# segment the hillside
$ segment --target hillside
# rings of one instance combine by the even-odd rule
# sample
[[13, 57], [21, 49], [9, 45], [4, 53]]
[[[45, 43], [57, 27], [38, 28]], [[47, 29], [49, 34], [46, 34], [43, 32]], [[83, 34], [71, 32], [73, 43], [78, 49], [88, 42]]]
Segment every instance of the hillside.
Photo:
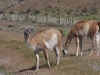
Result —
[[7, 12], [13, 11], [17, 13], [17, 12], [22, 11], [26, 11], [28, 9], [40, 9], [38, 10], [42, 9], [55, 8], [56, 7], [60, 9], [75, 9], [80, 10], [85, 7], [89, 9], [91, 8], [95, 8], [94, 7], [98, 9], [99, 10], [100, 5], [100, 1], [98, 0], [61, 0], [61, 2], [58, 1], [60, 0], [0, 0], [1, 1], [0, 6], [0, 10]]

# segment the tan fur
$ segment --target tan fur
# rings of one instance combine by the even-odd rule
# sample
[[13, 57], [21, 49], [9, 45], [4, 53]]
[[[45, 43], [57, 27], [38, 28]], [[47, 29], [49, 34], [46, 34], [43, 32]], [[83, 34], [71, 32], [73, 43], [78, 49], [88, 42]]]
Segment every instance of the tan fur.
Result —
[[[76, 55], [78, 56], [78, 50], [80, 46], [80, 50], [83, 50], [82, 49], [82, 39], [85, 37], [90, 37], [92, 41], [92, 52], [94, 47], [95, 41], [95, 37], [97, 33], [98, 35], [99, 28], [98, 24], [100, 23], [92, 20], [88, 20], [86, 21], [81, 21], [77, 23], [73, 26], [69, 32], [68, 37], [67, 35], [67, 39], [65, 45], [67, 48], [68, 48], [73, 37], [74, 38], [75, 38], [76, 43], [77, 53]], [[81, 51], [81, 55], [82, 55], [82, 51]], [[79, 43], [78, 41], [79, 39]], [[98, 38], [99, 38], [99, 37], [98, 36]], [[80, 44], [81, 45], [79, 45], [79, 44]]]
[[[57, 66], [59, 64], [60, 54], [62, 50], [62, 40], [63, 36], [61, 32], [61, 31], [54, 29], [50, 29], [48, 30], [43, 30], [36, 33], [32, 38], [28, 38], [27, 42], [30, 47], [33, 48], [36, 55], [37, 61], [37, 68], [36, 68], [38, 71], [39, 64], [39, 60], [38, 56], [39, 54], [39, 50], [43, 50], [44, 55], [49, 67], [50, 67], [48, 55], [47, 49], [48, 49], [46, 45], [45, 40], [47, 42], [51, 40], [51, 37], [52, 38], [56, 38], [55, 36], [52, 35], [57, 35], [57, 38], [56, 41], [57, 39], [57, 44], [54, 42], [54, 44], [53, 48], [55, 52], [57, 59]], [[50, 42], [51, 45], [51, 43], [52, 42], [53, 43], [52, 41]]]
[[36, 45], [38, 45], [45, 46], [43, 40], [44, 39], [47, 41], [51, 39], [51, 38], [54, 33], [58, 35], [56, 36], [59, 37], [58, 40], [58, 42], [61, 42], [62, 38], [62, 35], [60, 31], [53, 29], [49, 29], [51, 30], [44, 30], [37, 32], [31, 39], [30, 37], [30, 42], [29, 42], [31, 46], [34, 42], [33, 43], [34, 39], [36, 41]]

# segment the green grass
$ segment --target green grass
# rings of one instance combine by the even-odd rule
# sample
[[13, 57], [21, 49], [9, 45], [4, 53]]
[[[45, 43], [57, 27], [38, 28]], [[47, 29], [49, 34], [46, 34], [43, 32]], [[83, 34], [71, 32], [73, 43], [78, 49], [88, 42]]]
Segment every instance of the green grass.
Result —
[[[61, 58], [60, 64], [57, 66], [55, 64], [54, 58], [53, 60], [52, 57], [50, 62], [52, 63], [50, 63], [52, 68], [48, 70], [51, 70], [49, 71], [53, 73], [50, 74], [57, 75], [99, 75], [100, 71], [95, 70], [97, 69], [92, 69], [94, 68], [89, 65], [92, 64], [92, 65], [98, 63], [99, 63], [99, 61], [91, 60], [92, 59], [85, 60], [83, 59], [87, 59], [86, 58], [79, 56], [78, 57], [74, 56], [70, 57], [72, 56], [68, 57]], [[42, 64], [45, 62], [43, 60], [43, 63], [41, 61], [42, 65], [41, 63], [43, 69], [44, 67], [47, 68], [45, 65], [47, 64]], [[89, 62], [89, 63], [86, 62], [90, 61]], [[95, 63], [92, 63], [93, 62]]]
[[[89, 60], [91, 61], [87, 64], [86, 65], [87, 61], [84, 61], [84, 57], [78, 56], [79, 57], [74, 56], [72, 57], [63, 58], [63, 59], [60, 63], [59, 67], [61, 68], [59, 69], [58, 69], [60, 73], [60, 74], [57, 75], [65, 75], [63, 74], [72, 75], [91, 75], [89, 74], [94, 75], [99, 75], [100, 71], [95, 71], [97, 70], [91, 69], [93, 68], [88, 65], [94, 61]], [[94, 62], [96, 63], [99, 61]], [[65, 61], [65, 59], [66, 59], [66, 60]]]
[[0, 75], [15, 75], [15, 74], [8, 72], [7, 73], [7, 69], [9, 69], [11, 68], [5, 65], [0, 65]]
[[[92, 48], [90, 47], [87, 48], [82, 51], [87, 52], [92, 50]], [[95, 47], [93, 51], [97, 50], [96, 49]]]
[[[24, 59], [24, 60], [28, 61], [29, 60], [34, 60], [35, 59], [35, 55], [33, 50], [28, 47], [25, 43], [25, 42], [14, 40], [7, 40], [4, 39], [0, 40], [0, 45], [3, 46], [4, 45], [5, 54], [8, 50], [8, 52], [11, 51], [17, 51], [19, 55], [20, 54]], [[11, 66], [7, 66], [3, 64], [1, 65], [0, 63], [0, 71], [6, 75], [16, 75], [14, 73], [10, 73], [9, 70], [13, 70], [13, 67]]]
[[[50, 70], [48, 67], [46, 61], [44, 57], [43, 52], [40, 52], [40, 66], [39, 70], [40, 69], [37, 73], [37, 75], [44, 75], [44, 72], [47, 75], [99, 75], [100, 73], [100, 57], [98, 57], [95, 55], [96, 56], [91, 56], [91, 57], [87, 55], [80, 56], [76, 56], [72, 54], [69, 53], [69, 55], [67, 55], [64, 57], [61, 56], [60, 62], [58, 66], [56, 66], [56, 60], [54, 51], [48, 51], [51, 67]], [[32, 65], [31, 66], [35, 65], [33, 64], [36, 63], [36, 59], [35, 57], [34, 50], [29, 48], [25, 43], [23, 39], [22, 41], [22, 37], [14, 36], [13, 35], [15, 34], [11, 34], [9, 37], [9, 35], [5, 35], [2, 33], [4, 35], [0, 36], [0, 45], [3, 50], [6, 54], [6, 51], [10, 51], [8, 52], [12, 51], [17, 53], [18, 55], [19, 53], [20, 58], [18, 58], [15, 60], [20, 59], [20, 61], [22, 56], [26, 61], [24, 62], [29, 62], [27, 61], [31, 62], [29, 64], [27, 63], [28, 64], [20, 63], [23, 64], [25, 65], [20, 67], [22, 68], [21, 69], [29, 68], [31, 67], [26, 65], [29, 65], [31, 63]], [[5, 64], [0, 64], [0, 71], [6, 75], [16, 75], [11, 73], [13, 72], [9, 72], [9, 69], [12, 70], [15, 68], [12, 66], [8, 66]], [[68, 31], [62, 28], [58, 27], [55, 29], [62, 30], [65, 37], [66, 35], [67, 37]], [[31, 71], [33, 75], [35, 74], [34, 70], [29, 70], [29, 72]], [[83, 53], [89, 52], [89, 48]], [[17, 64], [19, 68], [19, 66], [20, 64]], [[18, 32], [17, 36], [19, 34]], [[18, 38], [20, 39], [15, 39]], [[12, 61], [15, 62], [17, 61]], [[16, 65], [15, 63], [14, 66]], [[23, 67], [26, 66], [25, 68]], [[15, 70], [16, 72], [16, 69]]]
[[65, 29], [61, 28], [57, 28], [57, 29], [62, 31], [63, 35], [66, 36], [68, 35], [68, 31]]
[[[49, 69], [48, 68], [47, 63], [46, 62], [42, 52], [40, 52], [40, 65], [41, 69], [40, 67], [41, 70], [45, 68], [47, 69], [47, 72], [50, 71], [51, 74], [58, 75], [91, 75], [89, 74], [94, 75], [99, 75], [100, 73], [100, 71], [96, 69], [94, 69], [94, 66], [99, 66], [100, 64], [100, 63], [99, 59], [91, 59], [93, 58], [88, 59], [83, 56], [79, 56], [77, 57], [75, 56], [61, 57], [60, 63], [57, 67], [56, 64], [55, 56], [54, 58], [53, 55], [52, 56], [51, 58], [51, 54], [53, 54], [55, 53], [52, 51], [50, 51], [49, 54], [50, 59], [51, 69]], [[30, 50], [29, 49], [24, 43], [25, 42], [20, 43], [22, 42], [11, 41], [10, 43], [14, 44], [13, 45], [13, 47], [8, 46], [7, 48], [9, 49], [18, 50], [19, 50], [19, 53], [27, 59], [30, 59], [35, 60], [33, 52]], [[5, 72], [7, 68], [6, 67], [2, 65], [0, 68], [1, 72], [2, 71], [7, 75], [12, 75], [14, 74], [10, 74], [6, 72]], [[19, 47], [20, 45], [20, 49]]]
[[[6, 43], [7, 47], [6, 45], [5, 49], [13, 50], [17, 50], [21, 55], [22, 53], [23, 57], [28, 58], [26, 59], [30, 59], [34, 57], [35, 57], [34, 54], [34, 50], [29, 48], [26, 44], [27, 43], [20, 41], [12, 40], [6, 41], [8, 40], [0, 40], [0, 44], [5, 45]], [[13, 46], [11, 46], [12, 43]], [[8, 45], [7, 46], [7, 44], [8, 44]]]

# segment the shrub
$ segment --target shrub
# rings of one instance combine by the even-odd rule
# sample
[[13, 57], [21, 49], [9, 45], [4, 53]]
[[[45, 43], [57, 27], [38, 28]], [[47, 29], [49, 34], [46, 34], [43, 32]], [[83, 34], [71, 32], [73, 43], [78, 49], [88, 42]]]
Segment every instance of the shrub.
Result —
[[66, 14], [71, 14], [71, 10], [70, 10], [66, 12], [68, 13]]
[[26, 14], [29, 14], [31, 11], [31, 9], [27, 9], [26, 12]]
[[5, 12], [1, 10], [0, 9], [0, 14], [3, 14]]
[[98, 13], [97, 8], [95, 6], [93, 9], [93, 6], [90, 10], [90, 13], [93, 14]]
[[40, 13], [40, 10], [34, 9], [33, 11], [33, 15], [36, 15]]
[[19, 14], [25, 14], [25, 12], [23, 11], [19, 11], [18, 15]]
[[0, 25], [0, 30], [2, 30], [2, 27]]
[[14, 26], [12, 25], [8, 25], [9, 28]]
[[87, 12], [88, 11], [86, 7], [85, 7], [80, 11], [83, 12]]
[[9, 14], [14, 14], [14, 12], [12, 11], [10, 11]]
[[58, 12], [60, 10], [58, 9], [60, 8], [56, 7], [52, 9], [52, 13]]

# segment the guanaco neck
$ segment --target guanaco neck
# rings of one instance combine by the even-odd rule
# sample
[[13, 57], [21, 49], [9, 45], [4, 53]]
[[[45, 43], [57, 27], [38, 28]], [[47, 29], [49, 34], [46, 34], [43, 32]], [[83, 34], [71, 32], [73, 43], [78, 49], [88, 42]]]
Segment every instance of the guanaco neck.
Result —
[[30, 39], [29, 35], [24, 34], [24, 37], [25, 43], [29, 43], [27, 42], [30, 41], [31, 37]]
[[70, 43], [72, 39], [72, 35], [69, 33], [66, 40], [65, 46], [68, 47], [70, 46]]
[[36, 45], [36, 43], [34, 39], [32, 39], [28, 34], [28, 36], [24, 34], [25, 43], [29, 46], [31, 47], [32, 44]]

